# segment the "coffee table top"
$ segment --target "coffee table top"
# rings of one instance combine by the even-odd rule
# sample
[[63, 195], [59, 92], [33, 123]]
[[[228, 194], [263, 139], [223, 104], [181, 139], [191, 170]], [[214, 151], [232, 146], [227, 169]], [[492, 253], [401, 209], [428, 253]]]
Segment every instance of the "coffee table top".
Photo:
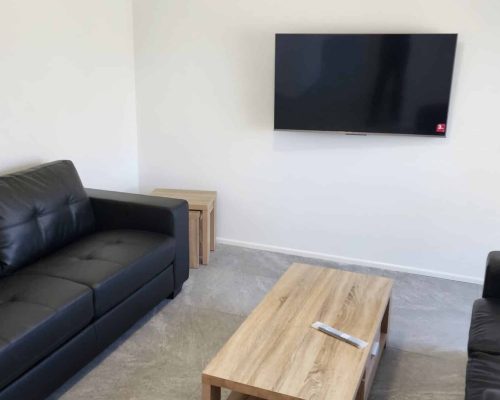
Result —
[[[301, 264], [293, 264], [203, 371], [202, 382], [259, 397], [277, 400], [285, 399], [344, 400], [353, 399], [362, 378], [365, 365], [389, 301], [393, 283], [391, 279]], [[369, 346], [364, 349], [359, 349], [316, 330], [310, 326], [316, 321], [321, 321], [368, 342]]]
[[157, 196], [173, 198], [186, 200], [188, 202], [190, 210], [211, 211], [214, 207], [214, 203], [216, 199], [217, 195], [217, 191], [188, 190], [178, 189], [170, 189], [156, 188], [152, 193], [152, 195]]

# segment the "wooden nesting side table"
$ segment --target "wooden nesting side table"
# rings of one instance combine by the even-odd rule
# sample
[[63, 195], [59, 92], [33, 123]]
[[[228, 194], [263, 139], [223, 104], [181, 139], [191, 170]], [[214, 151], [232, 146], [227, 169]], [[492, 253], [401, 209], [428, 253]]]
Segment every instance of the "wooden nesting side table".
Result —
[[200, 259], [202, 264], [208, 264], [210, 251], [215, 251], [215, 214], [217, 191], [169, 189], [158, 188], [153, 191], [152, 195], [186, 200], [188, 202], [190, 211], [189, 224], [190, 267], [198, 267]]

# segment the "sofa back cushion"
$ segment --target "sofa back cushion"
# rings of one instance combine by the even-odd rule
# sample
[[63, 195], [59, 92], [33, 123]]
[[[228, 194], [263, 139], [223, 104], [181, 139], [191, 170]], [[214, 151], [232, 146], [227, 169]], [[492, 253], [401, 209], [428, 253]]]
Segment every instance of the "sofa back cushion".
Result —
[[0, 276], [5, 276], [43, 256], [48, 253], [69, 243], [77, 238], [94, 230], [94, 217], [90, 203], [74, 165], [71, 161], [57, 161], [23, 171], [0, 177]]

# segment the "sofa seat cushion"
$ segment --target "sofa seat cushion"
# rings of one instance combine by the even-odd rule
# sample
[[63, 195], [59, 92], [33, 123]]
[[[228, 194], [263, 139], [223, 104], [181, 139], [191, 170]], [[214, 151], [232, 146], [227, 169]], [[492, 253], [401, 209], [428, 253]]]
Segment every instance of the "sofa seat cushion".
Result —
[[23, 269], [18, 273], [35, 273], [62, 278], [86, 285], [94, 290], [95, 317], [99, 317], [118, 304], [169, 266], [173, 261], [175, 253], [175, 240], [167, 235], [143, 231], [125, 230], [102, 231], [87, 236], [30, 266]]
[[0, 390], [67, 341], [79, 331], [91, 322], [94, 314], [92, 291], [86, 286], [62, 279], [38, 275], [22, 274], [17, 274], [0, 280]]
[[466, 400], [484, 400], [483, 398], [484, 392], [488, 389], [500, 390], [500, 355], [496, 355], [479, 352], [470, 353], [467, 367], [466, 380]]
[[473, 306], [468, 347], [470, 352], [476, 351], [500, 355], [500, 342], [499, 338], [500, 326], [500, 300], [496, 299], [477, 299]]

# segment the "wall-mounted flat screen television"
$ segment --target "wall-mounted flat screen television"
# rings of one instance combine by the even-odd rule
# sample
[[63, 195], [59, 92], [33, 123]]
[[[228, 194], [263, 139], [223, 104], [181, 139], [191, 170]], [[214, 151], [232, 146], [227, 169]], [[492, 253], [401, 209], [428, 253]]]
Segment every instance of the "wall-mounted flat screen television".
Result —
[[445, 136], [457, 38], [457, 34], [277, 34], [275, 58], [275, 97], [274, 126], [276, 130], [333, 131], [360, 133], [383, 133]]

